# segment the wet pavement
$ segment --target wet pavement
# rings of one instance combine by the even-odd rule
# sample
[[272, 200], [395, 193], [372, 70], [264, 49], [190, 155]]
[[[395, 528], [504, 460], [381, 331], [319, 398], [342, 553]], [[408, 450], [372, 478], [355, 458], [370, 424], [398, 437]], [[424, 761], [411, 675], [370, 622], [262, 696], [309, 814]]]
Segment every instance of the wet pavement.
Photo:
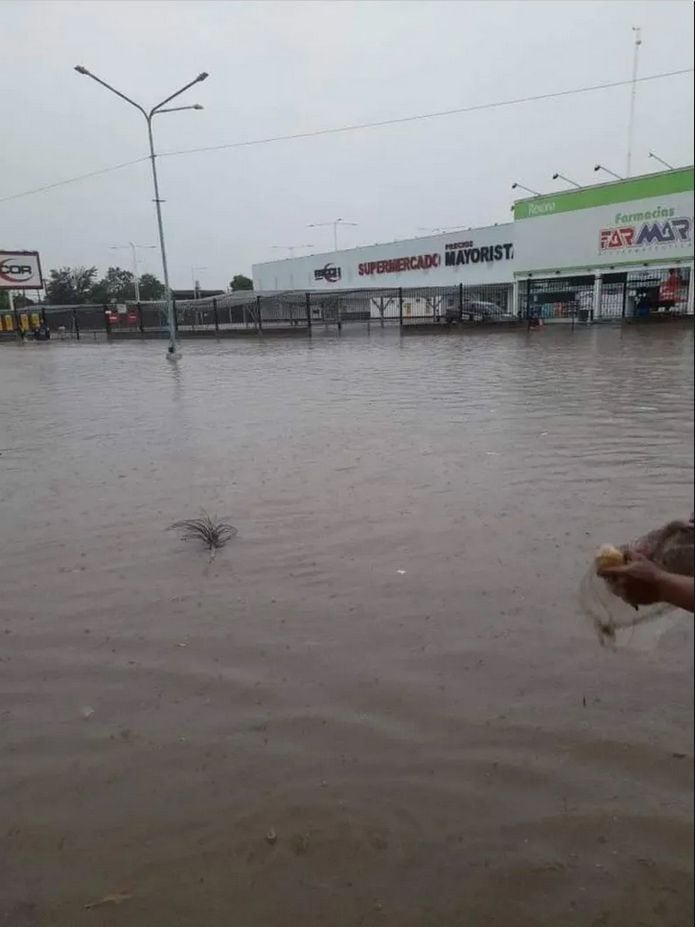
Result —
[[[179, 367], [166, 363], [163, 343], [3, 345], [0, 351], [0, 566], [0, 924], [127, 927], [427, 927], [684, 926], [692, 922], [693, 628], [688, 615], [667, 621], [651, 647], [603, 650], [576, 606], [578, 583], [599, 543], [619, 543], [693, 509], [693, 328], [674, 325], [402, 338], [392, 332], [261, 343], [186, 344]], [[214, 559], [166, 528], [203, 510], [225, 516], [240, 532]]]

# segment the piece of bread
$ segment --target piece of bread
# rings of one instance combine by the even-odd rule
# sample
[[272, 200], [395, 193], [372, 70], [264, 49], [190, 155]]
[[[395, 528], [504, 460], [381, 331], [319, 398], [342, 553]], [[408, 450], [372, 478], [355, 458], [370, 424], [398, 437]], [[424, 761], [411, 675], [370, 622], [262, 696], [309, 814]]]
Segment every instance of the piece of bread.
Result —
[[625, 558], [623, 553], [619, 549], [612, 545], [604, 544], [599, 549], [595, 558], [595, 564], [597, 569], [603, 569], [612, 567], [621, 566], [625, 563]]

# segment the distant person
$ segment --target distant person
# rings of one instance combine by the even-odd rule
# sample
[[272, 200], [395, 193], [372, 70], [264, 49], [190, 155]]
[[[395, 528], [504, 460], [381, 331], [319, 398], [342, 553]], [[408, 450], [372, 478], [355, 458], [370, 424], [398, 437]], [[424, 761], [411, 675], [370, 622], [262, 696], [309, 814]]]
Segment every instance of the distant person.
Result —
[[642, 292], [639, 296], [635, 309], [635, 315], [639, 318], [645, 318], [649, 317], [651, 310], [651, 302], [646, 292]]
[[541, 314], [539, 309], [533, 309], [529, 311], [528, 322], [528, 330], [537, 329], [541, 328], [542, 323]]

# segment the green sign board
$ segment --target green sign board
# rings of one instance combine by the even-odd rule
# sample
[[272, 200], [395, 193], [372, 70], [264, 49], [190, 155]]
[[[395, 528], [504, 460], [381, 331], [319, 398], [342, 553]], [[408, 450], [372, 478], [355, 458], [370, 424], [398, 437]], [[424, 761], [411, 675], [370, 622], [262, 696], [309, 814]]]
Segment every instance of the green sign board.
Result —
[[692, 192], [694, 188], [694, 175], [692, 167], [658, 173], [559, 193], [555, 195], [544, 195], [517, 201], [514, 206], [514, 220], [533, 218], [573, 211], [680, 193]]

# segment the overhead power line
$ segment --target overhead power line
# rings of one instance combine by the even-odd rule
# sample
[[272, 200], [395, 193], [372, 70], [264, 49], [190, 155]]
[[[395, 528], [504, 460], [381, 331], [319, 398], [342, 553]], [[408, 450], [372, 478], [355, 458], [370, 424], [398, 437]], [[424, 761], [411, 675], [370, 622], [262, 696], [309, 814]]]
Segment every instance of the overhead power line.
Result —
[[[598, 84], [589, 86], [467, 106], [371, 122], [360, 123], [303, 132], [187, 149], [159, 152], [159, 156], [170, 157], [275, 143], [376, 128], [419, 121], [525, 104], [632, 85], [631, 79]], [[0, 203], [45, 192], [55, 188], [115, 171], [146, 161], [148, 156], [139, 158], [20, 192], [0, 197]], [[637, 78], [637, 84], [694, 73], [692, 67], [645, 76]]]
[[[551, 92], [499, 101], [472, 105], [440, 111], [330, 128], [244, 141], [195, 148], [161, 152], [160, 156], [172, 156], [259, 145], [291, 140], [362, 130], [469, 113], [539, 101], [631, 85], [632, 80], [623, 80], [567, 90]], [[637, 83], [677, 76], [693, 72], [693, 67], [639, 78]]]
[[36, 194], [92, 177], [111, 172], [149, 160], [148, 155], [143, 157], [86, 173], [81, 175], [44, 185], [30, 190], [4, 196], [0, 198], [0, 203], [19, 198]]

